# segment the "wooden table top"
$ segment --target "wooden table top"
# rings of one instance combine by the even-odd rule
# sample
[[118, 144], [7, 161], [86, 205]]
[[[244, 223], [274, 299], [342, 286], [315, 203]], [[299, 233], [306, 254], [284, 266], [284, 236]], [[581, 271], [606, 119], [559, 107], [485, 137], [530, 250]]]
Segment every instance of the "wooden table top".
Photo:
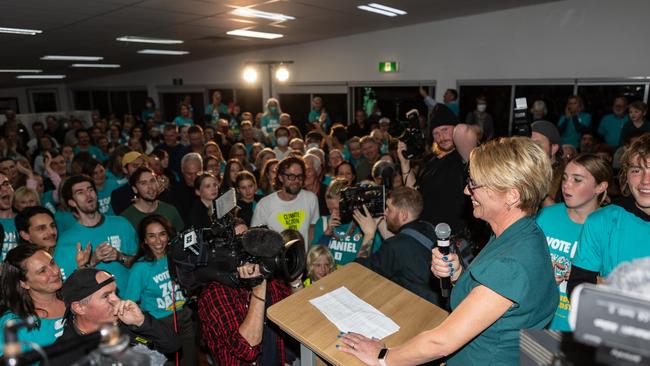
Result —
[[447, 312], [385, 278], [357, 263], [350, 263], [331, 274], [270, 307], [267, 311], [268, 317], [282, 329], [328, 362], [334, 365], [364, 365], [355, 357], [342, 352], [336, 349], [338, 330], [309, 300], [318, 297], [343, 286], [396, 322], [400, 327], [399, 331], [383, 339], [389, 348], [403, 343], [424, 330], [431, 329], [441, 323], [448, 316]]

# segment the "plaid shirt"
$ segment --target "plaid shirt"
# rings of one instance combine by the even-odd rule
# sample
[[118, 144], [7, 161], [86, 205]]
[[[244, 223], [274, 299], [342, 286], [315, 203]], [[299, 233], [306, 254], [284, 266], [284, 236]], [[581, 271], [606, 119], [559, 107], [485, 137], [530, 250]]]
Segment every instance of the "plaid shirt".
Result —
[[[252, 347], [238, 331], [247, 314], [252, 290], [245, 288], [235, 288], [227, 286], [215, 281], [202, 291], [198, 304], [198, 311], [201, 323], [203, 337], [212, 355], [217, 361], [220, 366], [243, 365], [256, 365], [262, 349], [262, 343]], [[267, 296], [271, 296], [271, 300], [273, 304], [292, 294], [290, 290], [285, 284], [272, 279], [267, 281]], [[285, 365], [284, 341], [282, 337], [284, 333], [278, 332], [277, 341], [277, 349], [281, 359], [279, 365]]]

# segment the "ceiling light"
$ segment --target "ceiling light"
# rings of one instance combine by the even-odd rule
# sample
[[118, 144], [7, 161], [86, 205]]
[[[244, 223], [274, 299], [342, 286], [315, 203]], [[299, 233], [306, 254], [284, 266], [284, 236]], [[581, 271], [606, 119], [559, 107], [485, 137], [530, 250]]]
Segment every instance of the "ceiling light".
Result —
[[229, 35], [247, 37], [257, 38], [270, 39], [274, 39], [283, 37], [283, 35], [282, 34], [253, 31], [242, 29], [236, 29], [238, 30], [233, 30], [226, 33]]
[[185, 42], [182, 40], [165, 39], [159, 38], [144, 37], [134, 36], [124, 36], [116, 38], [117, 41], [130, 42], [144, 43], [163, 44], [181, 44]]
[[42, 33], [42, 30], [26, 29], [18, 28], [14, 28], [0, 27], [0, 33], [18, 34], [23, 35], [34, 35]]
[[244, 71], [243, 73], [243, 77], [246, 82], [250, 83], [254, 83], [257, 79], [258, 75], [256, 70], [255, 69], [251, 67], [247, 67]]
[[0, 69], [0, 73], [40, 73], [44, 70], [38, 69]]
[[279, 13], [266, 12], [253, 9], [249, 8], [237, 8], [231, 13], [239, 16], [248, 17], [253, 17], [267, 19], [276, 21], [280, 21], [295, 20], [295, 17], [290, 16]]
[[184, 55], [189, 54], [189, 51], [182, 51], [168, 50], [148, 49], [142, 49], [144, 50], [140, 50], [136, 53], [142, 54], [163, 55]]
[[71, 65], [71, 67], [82, 68], [119, 68], [122, 66], [118, 64], [92, 64], [76, 63]]
[[406, 15], [407, 13], [408, 12], [398, 9], [379, 4], [375, 3], [369, 3], [368, 6], [378, 9], [386, 11], [391, 12], [398, 15]]
[[103, 60], [103, 57], [93, 56], [75, 56], [53, 55], [47, 55], [42, 57], [41, 56], [41, 60], [52, 60], [73, 61], [98, 61]]
[[66, 77], [66, 75], [19, 75], [15, 77], [18, 79], [62, 79]]
[[284, 66], [280, 66], [277, 70], [275, 74], [277, 80], [281, 82], [286, 82], [289, 78], [290, 74], [288, 69]]

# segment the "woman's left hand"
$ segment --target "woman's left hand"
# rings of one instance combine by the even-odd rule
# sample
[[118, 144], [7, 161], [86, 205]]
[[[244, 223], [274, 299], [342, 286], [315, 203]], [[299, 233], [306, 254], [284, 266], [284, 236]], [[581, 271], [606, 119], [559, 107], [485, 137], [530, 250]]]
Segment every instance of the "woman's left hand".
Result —
[[342, 346], [337, 346], [338, 349], [346, 353], [352, 354], [363, 362], [368, 365], [379, 365], [378, 356], [381, 349], [386, 348], [385, 344], [379, 340], [375, 339], [371, 339], [359, 334], [350, 332], [342, 335], [340, 339]]

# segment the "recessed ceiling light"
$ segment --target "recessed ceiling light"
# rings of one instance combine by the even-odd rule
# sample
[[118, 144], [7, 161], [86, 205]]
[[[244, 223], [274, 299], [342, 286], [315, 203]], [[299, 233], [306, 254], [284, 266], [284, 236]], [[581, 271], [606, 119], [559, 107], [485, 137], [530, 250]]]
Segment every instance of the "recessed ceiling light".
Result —
[[131, 36], [124, 36], [116, 38], [117, 41], [130, 42], [144, 43], [163, 44], [181, 44], [185, 42], [183, 40], [179, 40], [167, 39], [147, 37]]
[[402, 10], [375, 3], [369, 3], [368, 6], [378, 9], [394, 13], [398, 15], [405, 15], [408, 13], [407, 12]]
[[62, 79], [66, 77], [66, 75], [19, 75], [15, 77], [18, 79]]
[[44, 70], [38, 69], [0, 69], [0, 73], [40, 73]]
[[34, 35], [42, 33], [42, 30], [28, 29], [16, 28], [0, 27], [0, 33], [18, 34], [23, 35]]
[[250, 8], [238, 8], [234, 10], [231, 13], [240, 16], [249, 17], [253, 17], [272, 20], [276, 21], [280, 21], [295, 20], [295, 17], [286, 15], [279, 13], [266, 12], [257, 10]]
[[184, 55], [189, 54], [189, 51], [183, 51], [167, 50], [147, 49], [142, 49], [144, 50], [140, 50], [136, 53], [143, 54], [166, 55]]
[[71, 67], [80, 68], [119, 68], [122, 66], [118, 64], [92, 64], [76, 63], [71, 65]]
[[98, 61], [103, 60], [103, 57], [93, 56], [75, 56], [53, 55], [47, 55], [42, 57], [41, 56], [41, 60], [51, 60], [72, 61]]
[[404, 15], [408, 13], [405, 11], [375, 3], [368, 3], [370, 4], [357, 6], [357, 8], [362, 10], [379, 14], [391, 17], [394, 17], [400, 15]]
[[229, 35], [247, 37], [257, 38], [270, 39], [274, 39], [283, 37], [283, 35], [282, 34], [272, 33], [253, 31], [242, 29], [236, 29], [238, 30], [233, 30], [226, 33]]

